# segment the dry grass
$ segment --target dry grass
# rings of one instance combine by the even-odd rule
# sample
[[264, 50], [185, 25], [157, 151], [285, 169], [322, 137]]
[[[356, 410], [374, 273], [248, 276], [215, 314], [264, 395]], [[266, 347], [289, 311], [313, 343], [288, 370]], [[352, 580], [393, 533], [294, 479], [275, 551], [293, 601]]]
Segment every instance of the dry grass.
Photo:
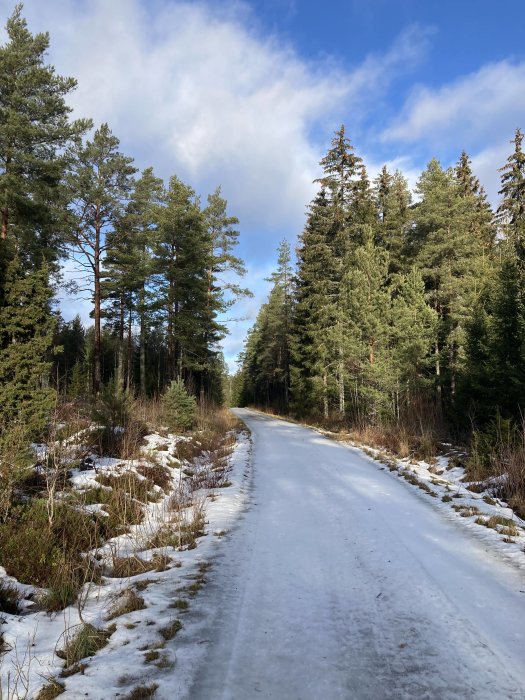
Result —
[[109, 621], [126, 614], [139, 610], [145, 609], [146, 607], [144, 600], [140, 595], [139, 597], [134, 590], [130, 588], [122, 592], [113, 602], [111, 606], [106, 619]]
[[65, 668], [69, 668], [73, 666], [83, 659], [89, 657], [94, 656], [96, 652], [106, 646], [111, 635], [114, 629], [103, 630], [95, 628], [93, 625], [83, 623], [67, 630], [64, 634], [65, 642], [63, 649], [56, 651], [56, 655], [65, 661]]
[[120, 557], [114, 556], [112, 560], [111, 568], [108, 574], [111, 578], [130, 578], [150, 571], [156, 568], [155, 564], [151, 561], [146, 561], [134, 555], [127, 557]]
[[2, 612], [14, 615], [19, 614], [19, 605], [22, 598], [22, 594], [17, 587], [7, 582], [0, 580], [0, 612]]
[[474, 506], [456, 505], [456, 504], [451, 507], [457, 512], [458, 512], [461, 517], [471, 517], [480, 513], [479, 509]]
[[143, 685], [135, 687], [127, 696], [123, 696], [123, 700], [149, 700], [155, 696], [158, 685], [154, 683], [147, 686]]
[[146, 478], [148, 483], [158, 486], [166, 492], [168, 491], [172, 483], [172, 478], [169, 470], [165, 467], [155, 462], [146, 463], [142, 462], [137, 468], [137, 472]]
[[63, 693], [65, 692], [65, 685], [51, 678], [46, 684], [39, 692], [36, 696], [34, 700], [53, 700]]
[[203, 506], [197, 506], [180, 511], [171, 525], [160, 528], [148, 544], [148, 548], [161, 548], [172, 547], [179, 550], [186, 549], [191, 550], [197, 546], [197, 538], [204, 536], [205, 518], [205, 514]]
[[177, 633], [182, 629], [182, 623], [177, 619], [171, 621], [168, 625], [161, 629], [159, 631], [164, 640], [168, 641], [174, 638]]

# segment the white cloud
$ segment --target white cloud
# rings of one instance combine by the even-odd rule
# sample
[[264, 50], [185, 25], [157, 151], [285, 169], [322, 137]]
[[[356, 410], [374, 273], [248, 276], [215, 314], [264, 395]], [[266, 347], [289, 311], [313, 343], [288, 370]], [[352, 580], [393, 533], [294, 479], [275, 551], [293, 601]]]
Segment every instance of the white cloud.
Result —
[[463, 143], [466, 148], [479, 147], [483, 141], [490, 144], [500, 140], [503, 132], [511, 137], [516, 127], [523, 125], [525, 117], [525, 63], [501, 62], [481, 67], [477, 72], [460, 78], [454, 82], [436, 89], [421, 87], [414, 90], [399, 116], [383, 133], [383, 141], [395, 140], [410, 143], [424, 141], [430, 144], [450, 144]]
[[344, 77], [337, 69], [316, 70], [301, 61], [289, 47], [257, 35], [246, 21], [246, 9], [238, 5], [217, 11], [212, 4], [190, 3], [154, 4], [156, 12], [146, 12], [146, 4], [133, 0], [95, 1], [79, 6], [72, 2], [28, 0], [24, 8], [32, 24], [52, 29], [51, 57], [60, 72], [78, 78], [78, 89], [70, 100], [78, 116], [92, 116], [97, 124], [105, 120], [131, 154], [144, 165], [153, 164], [164, 178], [176, 172], [199, 189], [223, 184], [223, 192], [235, 205], [235, 212], [245, 224], [254, 223], [274, 229], [296, 221], [312, 194], [311, 180], [319, 157], [308, 138], [309, 129], [337, 107], [349, 90]]
[[92, 116], [97, 124], [106, 120], [125, 148], [143, 166], [152, 164], [163, 177], [176, 173], [204, 193], [219, 184], [244, 228], [295, 233], [302, 228], [304, 209], [314, 194], [313, 180], [318, 174], [318, 162], [327, 144], [317, 145], [312, 138], [312, 130], [343, 121], [349, 104], [353, 121], [361, 116], [394, 75], [419, 61], [426, 44], [427, 32], [415, 27], [410, 28], [383, 54], [371, 55], [351, 72], [342, 70], [332, 59], [314, 65], [301, 59], [289, 45], [274, 37], [261, 35], [247, 5], [240, 2], [205, 3], [126, 0], [92, 0], [85, 4], [72, 0], [26, 0], [24, 11], [32, 28], [51, 29], [51, 57], [60, 73], [77, 77], [79, 87], [70, 100], [78, 116]]

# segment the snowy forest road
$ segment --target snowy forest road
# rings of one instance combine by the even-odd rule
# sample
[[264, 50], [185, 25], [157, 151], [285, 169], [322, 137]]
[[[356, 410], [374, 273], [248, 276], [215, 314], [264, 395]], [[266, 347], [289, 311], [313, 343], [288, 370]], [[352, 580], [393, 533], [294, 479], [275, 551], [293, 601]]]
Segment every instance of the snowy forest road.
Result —
[[505, 561], [403, 482], [385, 471], [358, 450], [334, 442], [313, 431], [248, 410], [235, 410], [250, 428], [254, 439], [252, 503], [224, 545], [207, 588], [216, 612], [205, 658], [189, 694], [192, 700], [250, 700], [255, 697], [285, 700], [385, 699], [389, 698], [476, 699], [525, 698], [525, 579], [522, 572]]

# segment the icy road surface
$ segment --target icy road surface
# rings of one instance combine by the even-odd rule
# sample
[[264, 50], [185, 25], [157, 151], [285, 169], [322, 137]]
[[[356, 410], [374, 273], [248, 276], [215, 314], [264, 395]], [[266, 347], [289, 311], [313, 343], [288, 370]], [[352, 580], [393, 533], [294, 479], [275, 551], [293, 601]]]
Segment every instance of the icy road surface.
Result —
[[525, 698], [525, 576], [439, 511], [398, 478], [383, 470], [359, 451], [331, 441], [310, 430], [247, 410], [236, 411], [254, 433], [252, 504], [226, 543], [213, 571], [207, 591], [216, 612], [206, 643], [208, 651], [189, 696], [194, 700], [245, 700], [269, 698], [283, 700], [381, 699], [385, 698], [478, 699]]

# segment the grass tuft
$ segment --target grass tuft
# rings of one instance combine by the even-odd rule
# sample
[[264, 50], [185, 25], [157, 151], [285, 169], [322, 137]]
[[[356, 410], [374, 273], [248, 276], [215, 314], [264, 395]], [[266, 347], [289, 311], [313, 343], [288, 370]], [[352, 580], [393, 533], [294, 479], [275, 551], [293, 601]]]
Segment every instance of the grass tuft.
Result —
[[106, 646], [111, 635], [112, 631], [98, 629], [88, 623], [84, 623], [66, 632], [66, 642], [63, 649], [56, 652], [57, 656], [65, 661], [65, 668], [69, 668], [76, 664], [82, 659], [93, 656], [101, 649]]
[[65, 692], [65, 685], [53, 679], [51, 679], [38, 693], [35, 697], [35, 700], [53, 700], [63, 693]]
[[109, 621], [126, 614], [139, 610], [145, 609], [146, 607], [144, 599], [131, 589], [126, 589], [114, 602], [110, 610], [106, 619]]
[[158, 685], [154, 683], [147, 686], [144, 685], [138, 686], [131, 691], [130, 693], [123, 697], [123, 700], [149, 700], [155, 696]]
[[182, 624], [179, 619], [174, 619], [176, 620], [171, 621], [168, 625], [161, 629], [160, 628], [160, 633], [163, 638], [167, 641], [172, 639], [182, 628]]

